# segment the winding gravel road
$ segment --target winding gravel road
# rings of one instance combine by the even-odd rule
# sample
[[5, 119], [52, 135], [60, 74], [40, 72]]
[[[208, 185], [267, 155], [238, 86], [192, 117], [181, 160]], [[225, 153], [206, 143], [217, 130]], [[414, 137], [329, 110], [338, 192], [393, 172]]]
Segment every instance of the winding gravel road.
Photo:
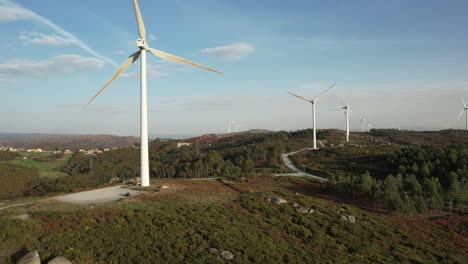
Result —
[[277, 174], [274, 176], [291, 176], [304, 177], [302, 176], [313, 178], [320, 181], [325, 182], [329, 181], [327, 180], [329, 179], [318, 176], [310, 174], [299, 169], [293, 164], [289, 157], [291, 155], [293, 155], [300, 152], [308, 150], [313, 150], [310, 148], [305, 148], [300, 150], [288, 153], [286, 153], [282, 154], [282, 159], [285, 165], [285, 166], [294, 171], [296, 172], [294, 173], [281, 174]]

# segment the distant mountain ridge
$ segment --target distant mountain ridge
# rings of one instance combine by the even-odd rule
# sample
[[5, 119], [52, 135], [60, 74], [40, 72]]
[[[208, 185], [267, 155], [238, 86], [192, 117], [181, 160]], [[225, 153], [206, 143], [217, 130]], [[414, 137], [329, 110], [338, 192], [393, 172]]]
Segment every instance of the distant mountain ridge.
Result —
[[55, 134], [47, 134], [33, 133], [29, 134], [17, 133], [0, 133], [0, 146], [20, 148], [41, 148], [45, 149], [64, 148], [78, 149], [81, 148], [115, 148], [131, 146], [140, 142], [139, 137], [127, 136], [119, 136], [102, 134], [98, 135], [77, 135]]

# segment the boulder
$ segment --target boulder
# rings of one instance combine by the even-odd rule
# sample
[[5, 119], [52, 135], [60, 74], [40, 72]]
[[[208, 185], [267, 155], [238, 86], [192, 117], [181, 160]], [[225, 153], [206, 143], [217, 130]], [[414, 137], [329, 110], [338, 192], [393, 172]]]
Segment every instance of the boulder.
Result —
[[166, 185], [164, 185], [159, 188], [161, 189], [166, 189], [170, 188]]
[[235, 257], [234, 256], [231, 252], [227, 251], [222, 251], [221, 254], [220, 254], [223, 259], [227, 260], [231, 260]]
[[59, 257], [56, 257], [48, 262], [48, 264], [72, 264], [69, 260], [63, 257], [57, 256]]
[[356, 221], [355, 216], [348, 216], [348, 219], [351, 223], [355, 223]]
[[17, 264], [41, 264], [41, 260], [39, 254], [37, 250], [34, 250], [21, 257], [17, 262]]
[[283, 204], [287, 203], [287, 200], [281, 198], [273, 197], [275, 198], [271, 198], [270, 201], [271, 202], [275, 204]]
[[23, 214], [15, 216], [11, 217], [14, 219], [25, 220], [31, 219], [30, 218], [29, 214]]
[[305, 214], [313, 213], [314, 211], [313, 209], [306, 207], [300, 207], [299, 206], [298, 211]]

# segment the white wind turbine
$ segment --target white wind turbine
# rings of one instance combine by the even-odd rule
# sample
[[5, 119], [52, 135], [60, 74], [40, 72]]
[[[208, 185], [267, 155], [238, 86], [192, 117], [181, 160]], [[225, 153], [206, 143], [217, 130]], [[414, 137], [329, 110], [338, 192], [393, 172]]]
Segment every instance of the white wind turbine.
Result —
[[228, 120], [228, 134], [232, 133], [231, 132], [231, 125], [232, 121], [230, 120]]
[[141, 143], [140, 147], [141, 153], [141, 186], [149, 186], [149, 168], [148, 147], [147, 104], [146, 77], [147, 73], [146, 66], [146, 54], [149, 52], [162, 59], [184, 64], [219, 73], [223, 73], [216, 70], [190, 61], [167, 53], [165, 52], [148, 47], [146, 40], [146, 33], [145, 28], [138, 4], [137, 0], [133, 0], [133, 4], [139, 35], [139, 37], [136, 42], [139, 50], [128, 57], [111, 77], [83, 108], [87, 107], [96, 97], [100, 94], [121, 74], [140, 57], [140, 112], [140, 131]]
[[367, 119], [361, 116], [360, 118], [361, 132], [364, 132], [364, 126], [363, 125], [366, 120]]
[[[341, 101], [341, 99], [340, 99], [342, 106], [341, 108], [331, 109], [334, 110], [342, 110], [343, 108], [345, 115], [345, 122], [346, 140], [348, 143], [349, 139], [349, 114], [351, 110], [350, 109], [349, 105], [349, 101], [351, 93], [350, 93], [347, 98], [345, 102]], [[362, 120], [361, 121], [362, 123]]]
[[369, 131], [373, 128], [371, 124], [370, 120], [367, 120], [367, 124], [369, 132], [371, 132]]
[[236, 133], [239, 132], [239, 128], [244, 126], [242, 123], [234, 121], [235, 131]]
[[460, 119], [460, 118], [463, 114], [464, 112], [466, 116], [466, 118], [465, 130], [467, 130], [468, 132], [468, 109], [467, 105], [466, 105], [463, 97], [460, 99], [462, 99], [463, 109], [459, 114], [457, 118], [457, 120]]
[[315, 105], [320, 98], [327, 92], [334, 87], [336, 83], [335, 83], [325, 90], [318, 96], [314, 99], [312, 100], [306, 97], [289, 92], [286, 93], [288, 93], [299, 98], [311, 103], [312, 107], [312, 114], [313, 134], [313, 149], [317, 149], [316, 144], [316, 128]]

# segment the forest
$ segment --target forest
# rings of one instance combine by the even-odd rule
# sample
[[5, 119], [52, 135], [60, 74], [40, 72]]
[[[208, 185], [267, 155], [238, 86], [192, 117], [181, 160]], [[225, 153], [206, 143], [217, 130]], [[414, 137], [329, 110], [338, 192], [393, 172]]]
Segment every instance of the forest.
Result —
[[389, 169], [389, 174], [383, 177], [379, 175], [372, 175], [368, 172], [359, 174], [337, 175], [331, 175], [327, 187], [328, 191], [357, 199], [362, 199], [375, 202], [390, 210], [409, 214], [417, 212], [422, 214], [428, 210], [441, 209], [448, 206], [449, 211], [456, 210], [462, 212], [468, 201], [468, 148], [462, 144], [443, 147], [430, 145], [416, 146], [407, 146], [388, 154], [385, 167]]

